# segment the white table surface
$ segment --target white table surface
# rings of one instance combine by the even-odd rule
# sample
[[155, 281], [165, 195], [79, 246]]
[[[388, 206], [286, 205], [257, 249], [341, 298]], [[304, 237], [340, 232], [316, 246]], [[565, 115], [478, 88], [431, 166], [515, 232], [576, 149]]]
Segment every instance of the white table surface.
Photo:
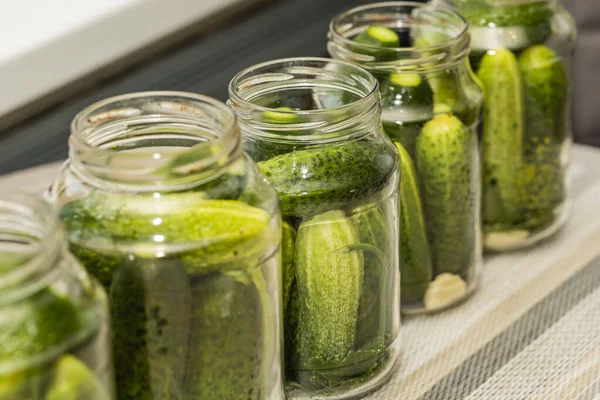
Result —
[[[473, 296], [462, 305], [441, 314], [405, 319], [402, 324], [402, 353], [394, 375], [388, 384], [368, 398], [385, 400], [600, 400], [600, 150], [584, 146], [574, 146], [572, 176], [573, 212], [567, 224], [558, 235], [532, 249], [487, 257], [480, 286]], [[40, 193], [48, 187], [61, 164], [55, 163], [0, 177], [0, 192], [18, 189]]]

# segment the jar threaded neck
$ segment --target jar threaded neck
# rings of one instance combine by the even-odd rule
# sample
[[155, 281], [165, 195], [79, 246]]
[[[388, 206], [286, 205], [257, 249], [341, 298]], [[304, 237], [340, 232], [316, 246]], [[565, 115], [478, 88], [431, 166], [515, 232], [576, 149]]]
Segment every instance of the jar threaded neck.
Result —
[[357, 135], [371, 127], [374, 121], [378, 121], [380, 113], [378, 86], [377, 80], [365, 70], [346, 62], [322, 58], [297, 58], [272, 61], [254, 66], [239, 73], [231, 81], [229, 87], [229, 104], [238, 116], [242, 130], [245, 135], [273, 138], [283, 141], [305, 143], [311, 141], [335, 141], [346, 137], [350, 134]]
[[181, 190], [210, 179], [219, 171], [242, 155], [241, 137], [234, 114], [223, 104], [209, 97], [183, 92], [141, 92], [106, 99], [90, 106], [79, 113], [72, 122], [69, 143], [69, 160], [73, 171], [84, 181], [96, 187], [132, 191]]
[[[385, 2], [356, 7], [339, 14], [331, 20], [329, 31], [328, 51], [333, 58], [355, 63], [374, 73], [400, 73], [431, 72], [446, 69], [463, 62], [468, 57], [470, 42], [467, 21], [456, 12], [444, 6], [411, 2]], [[382, 26], [401, 33], [402, 39], [399, 43], [399, 47], [384, 47], [376, 45], [356, 42], [353, 38], [370, 26]]]
[[63, 249], [64, 232], [56, 214], [51, 205], [39, 198], [32, 195], [21, 193], [16, 193], [12, 195], [0, 197], [0, 304], [22, 298], [47, 286], [52, 279], [55, 271], [56, 262]]

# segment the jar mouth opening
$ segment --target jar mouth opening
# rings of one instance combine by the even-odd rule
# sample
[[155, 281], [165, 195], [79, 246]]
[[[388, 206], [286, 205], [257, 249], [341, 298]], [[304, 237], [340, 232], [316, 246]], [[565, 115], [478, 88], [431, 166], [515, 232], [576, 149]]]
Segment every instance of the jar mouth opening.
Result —
[[222, 166], [241, 154], [241, 140], [235, 115], [225, 104], [206, 96], [182, 92], [159, 91], [155, 92], [142, 92], [112, 97], [93, 104], [78, 113], [71, 125], [70, 150], [71, 165], [84, 175], [90, 175], [102, 179], [141, 186], [159, 182], [169, 186], [200, 179], [198, 175]]
[[379, 97], [378, 82], [367, 70], [348, 62], [323, 58], [288, 58], [263, 63], [247, 68], [236, 75], [229, 83], [229, 104], [237, 114], [244, 132], [248, 132], [249, 125], [256, 129], [255, 134], [268, 137], [268, 132], [277, 132], [280, 138], [288, 133], [298, 140], [302, 140], [319, 133], [331, 133], [334, 137], [341, 123], [378, 110]]
[[[32, 195], [17, 192], [9, 196], [0, 196], [0, 292], [7, 288], [16, 287], [36, 276], [43, 277], [52, 268], [52, 264], [57, 256], [61, 245], [61, 240], [64, 236], [57, 216], [52, 206], [42, 199]], [[4, 299], [5, 295], [1, 295], [0, 299]]]
[[[370, 70], [390, 70], [387, 72], [403, 72], [402, 69], [415, 71], [424, 65], [438, 63], [449, 58], [453, 61], [467, 56], [470, 40], [468, 23], [464, 17], [450, 8], [439, 4], [410, 2], [400, 2], [375, 3], [356, 7], [336, 15], [331, 21], [329, 27], [329, 51], [332, 56], [348, 61], [354, 62]], [[399, 38], [397, 46], [384, 47], [380, 45], [354, 41], [354, 37], [372, 25], [386, 27], [396, 32]]]

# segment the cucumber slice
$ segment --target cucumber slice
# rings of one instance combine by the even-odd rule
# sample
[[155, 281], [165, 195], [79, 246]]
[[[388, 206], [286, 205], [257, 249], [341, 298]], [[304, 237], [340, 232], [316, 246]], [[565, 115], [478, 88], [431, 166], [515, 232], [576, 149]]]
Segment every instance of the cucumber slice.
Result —
[[386, 27], [382, 26], [369, 26], [369, 27], [356, 36], [353, 40], [358, 43], [375, 46], [389, 48], [395, 48], [399, 47], [399, 37], [396, 32]]

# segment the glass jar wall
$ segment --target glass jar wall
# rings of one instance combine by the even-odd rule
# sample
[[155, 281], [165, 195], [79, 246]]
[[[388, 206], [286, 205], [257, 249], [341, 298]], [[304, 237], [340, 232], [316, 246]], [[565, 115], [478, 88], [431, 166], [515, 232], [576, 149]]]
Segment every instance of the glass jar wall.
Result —
[[50, 205], [35, 197], [15, 194], [9, 197], [0, 196], [0, 395], [3, 400], [58, 400], [71, 399], [114, 400], [114, 383], [109, 338], [108, 308], [106, 296], [99, 284], [88, 276], [84, 269], [67, 251], [64, 245], [65, 233]]
[[233, 399], [280, 400], [283, 395], [281, 340], [281, 285], [279, 252], [281, 221], [276, 192], [261, 177], [254, 163], [243, 153], [240, 133], [233, 112], [223, 104], [203, 96], [173, 92], [150, 92], [133, 94], [107, 99], [85, 109], [73, 120], [69, 159], [53, 186], [52, 195], [59, 206], [67, 228], [71, 250], [106, 289], [110, 297], [118, 398], [122, 400], [161, 399]]
[[279, 192], [284, 221], [283, 244], [286, 366], [289, 398], [345, 399], [358, 397], [376, 389], [388, 379], [398, 354], [399, 311], [398, 284], [398, 208], [399, 162], [396, 149], [381, 130], [379, 97], [376, 80], [365, 70], [344, 62], [325, 59], [301, 58], [274, 61], [254, 66], [238, 74], [231, 82], [229, 103], [238, 115], [247, 151], [257, 162], [260, 170]]
[[357, 7], [337, 15], [330, 24], [328, 49], [333, 58], [349, 61], [368, 69], [379, 80], [383, 111], [382, 119], [386, 132], [398, 148], [402, 163], [400, 256], [402, 307], [404, 313], [432, 312], [442, 310], [465, 299], [475, 289], [482, 262], [482, 249], [480, 227], [480, 163], [477, 137], [483, 98], [482, 90], [474, 78], [467, 59], [470, 39], [464, 19], [451, 10], [418, 3], [390, 2]]
[[445, 0], [464, 15], [469, 23], [473, 39], [470, 61], [486, 91], [486, 102], [482, 140], [483, 156], [483, 218], [486, 248], [494, 251], [509, 250], [533, 244], [557, 231], [563, 224], [568, 216], [570, 205], [567, 188], [567, 172], [570, 158], [569, 151], [572, 140], [571, 115], [571, 68], [575, 39], [575, 26], [569, 14], [554, 0]]

